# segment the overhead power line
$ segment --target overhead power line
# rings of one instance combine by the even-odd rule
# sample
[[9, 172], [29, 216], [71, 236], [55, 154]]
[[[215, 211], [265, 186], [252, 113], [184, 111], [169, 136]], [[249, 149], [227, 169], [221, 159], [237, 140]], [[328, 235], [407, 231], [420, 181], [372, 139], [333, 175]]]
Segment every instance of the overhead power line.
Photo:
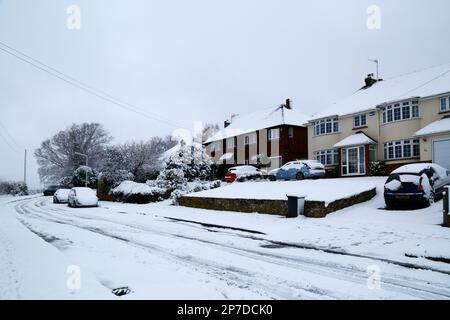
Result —
[[141, 109], [131, 104], [124, 102], [101, 90], [97, 89], [62, 72], [8, 45], [0, 41], [0, 46], [1, 44], [0, 50], [44, 72], [65, 82], [66, 83], [97, 97], [110, 103], [154, 121], [158, 121], [166, 124], [172, 127], [186, 129], [181, 125], [156, 113], [141, 110]]

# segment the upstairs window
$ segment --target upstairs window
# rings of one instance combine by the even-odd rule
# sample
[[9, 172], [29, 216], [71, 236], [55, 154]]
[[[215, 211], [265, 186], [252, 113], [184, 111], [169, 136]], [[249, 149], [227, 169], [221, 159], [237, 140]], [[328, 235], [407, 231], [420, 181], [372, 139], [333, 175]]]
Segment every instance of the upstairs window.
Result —
[[327, 118], [329, 119], [320, 120], [315, 122], [315, 135], [317, 136], [327, 134], [338, 133], [339, 131], [339, 119], [337, 118]]
[[227, 140], [227, 148], [230, 149], [235, 148], [236, 144], [235, 146], [235, 140], [234, 138], [230, 138], [228, 139]]
[[252, 134], [250, 135], [246, 135], [244, 138], [244, 144], [247, 145], [255, 144], [256, 142], [256, 134]]
[[211, 150], [212, 152], [219, 151], [220, 149], [221, 142], [219, 141], [215, 141], [217, 142], [213, 142], [211, 146]]
[[444, 97], [440, 99], [440, 112], [443, 112], [450, 111], [450, 97]]
[[294, 137], [294, 129], [293, 127], [289, 127], [288, 131], [288, 135], [290, 139]]
[[419, 104], [418, 100], [412, 100], [408, 101], [405, 101], [401, 103], [396, 103], [392, 105], [389, 105], [383, 108], [382, 109], [382, 122], [387, 123], [399, 121], [419, 118], [420, 114], [419, 109]]
[[268, 139], [271, 140], [275, 140], [279, 139], [280, 133], [279, 129], [277, 128], [275, 129], [269, 129], [268, 132]]
[[365, 127], [367, 124], [367, 119], [366, 114], [362, 114], [354, 117], [354, 128], [356, 128]]

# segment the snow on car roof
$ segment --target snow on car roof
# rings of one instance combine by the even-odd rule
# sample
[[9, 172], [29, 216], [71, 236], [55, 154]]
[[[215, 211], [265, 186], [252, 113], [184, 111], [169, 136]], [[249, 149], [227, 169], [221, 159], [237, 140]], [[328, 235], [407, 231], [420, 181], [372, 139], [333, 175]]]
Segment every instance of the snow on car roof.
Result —
[[83, 194], [85, 195], [90, 194], [88, 195], [92, 194], [95, 194], [95, 191], [93, 189], [85, 187], [76, 187], [72, 189], [75, 190], [77, 194]]
[[442, 177], [446, 177], [447, 175], [447, 170], [439, 165], [432, 163], [414, 163], [416, 164], [411, 164], [405, 165], [396, 169], [396, 170], [392, 171], [392, 174], [397, 174], [401, 173], [406, 174], [417, 174], [426, 169], [433, 168], [438, 175]]
[[278, 107], [276, 108], [267, 108], [258, 110], [247, 114], [237, 115], [232, 118], [232, 122], [228, 127], [221, 130], [204, 143], [208, 143], [219, 140], [225, 139], [230, 137], [253, 132], [257, 130], [283, 125], [304, 126], [308, 121], [309, 117], [292, 109], [283, 108], [283, 110]]
[[415, 136], [419, 137], [432, 135], [435, 134], [441, 133], [450, 132], [450, 117], [446, 118], [444, 118], [440, 120], [434, 122], [426, 126], [420, 130], [415, 133]]
[[319, 119], [327, 117], [348, 115], [364, 111], [371, 110], [384, 103], [429, 96], [450, 92], [450, 63], [437, 66], [380, 81], [365, 89], [360, 89], [348, 97], [334, 104], [322, 111], [314, 115], [311, 119]]

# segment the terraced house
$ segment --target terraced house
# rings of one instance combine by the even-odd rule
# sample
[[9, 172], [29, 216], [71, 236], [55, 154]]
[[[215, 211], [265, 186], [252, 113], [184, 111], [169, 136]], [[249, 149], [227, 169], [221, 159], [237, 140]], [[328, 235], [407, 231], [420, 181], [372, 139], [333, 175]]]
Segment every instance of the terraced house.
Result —
[[287, 162], [298, 159], [306, 159], [308, 154], [308, 147], [307, 130], [306, 125], [308, 117], [292, 109], [288, 99], [285, 104], [275, 108], [268, 108], [259, 110], [246, 114], [232, 116], [231, 118], [224, 122], [224, 128], [218, 132], [204, 143], [208, 155], [213, 159], [216, 164], [228, 167], [238, 165], [257, 165], [268, 169], [277, 168]]
[[414, 162], [434, 162], [450, 169], [450, 64], [446, 64], [384, 80], [373, 79], [372, 75], [367, 76], [363, 87], [347, 98], [331, 106], [325, 111], [313, 116], [308, 125], [308, 157], [319, 160], [338, 176], [361, 176], [369, 174], [369, 165], [371, 161], [384, 161], [389, 172], [404, 164]]

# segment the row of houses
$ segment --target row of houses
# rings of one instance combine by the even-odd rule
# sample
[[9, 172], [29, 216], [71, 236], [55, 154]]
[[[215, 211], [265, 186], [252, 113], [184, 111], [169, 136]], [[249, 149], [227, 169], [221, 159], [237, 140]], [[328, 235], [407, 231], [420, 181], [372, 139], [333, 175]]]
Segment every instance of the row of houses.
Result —
[[229, 166], [236, 165], [258, 164], [269, 169], [276, 168], [290, 161], [300, 159], [315, 159], [323, 163], [329, 171], [338, 176], [363, 176], [369, 174], [369, 166], [371, 162], [384, 161], [389, 172], [402, 165], [413, 162], [434, 162], [450, 169], [450, 63], [384, 80], [375, 78], [369, 74], [365, 79], [364, 86], [348, 97], [309, 117], [292, 109], [289, 99], [280, 107], [259, 110], [245, 115], [235, 115], [224, 122], [224, 128], [205, 142], [206, 151], [216, 163]]

